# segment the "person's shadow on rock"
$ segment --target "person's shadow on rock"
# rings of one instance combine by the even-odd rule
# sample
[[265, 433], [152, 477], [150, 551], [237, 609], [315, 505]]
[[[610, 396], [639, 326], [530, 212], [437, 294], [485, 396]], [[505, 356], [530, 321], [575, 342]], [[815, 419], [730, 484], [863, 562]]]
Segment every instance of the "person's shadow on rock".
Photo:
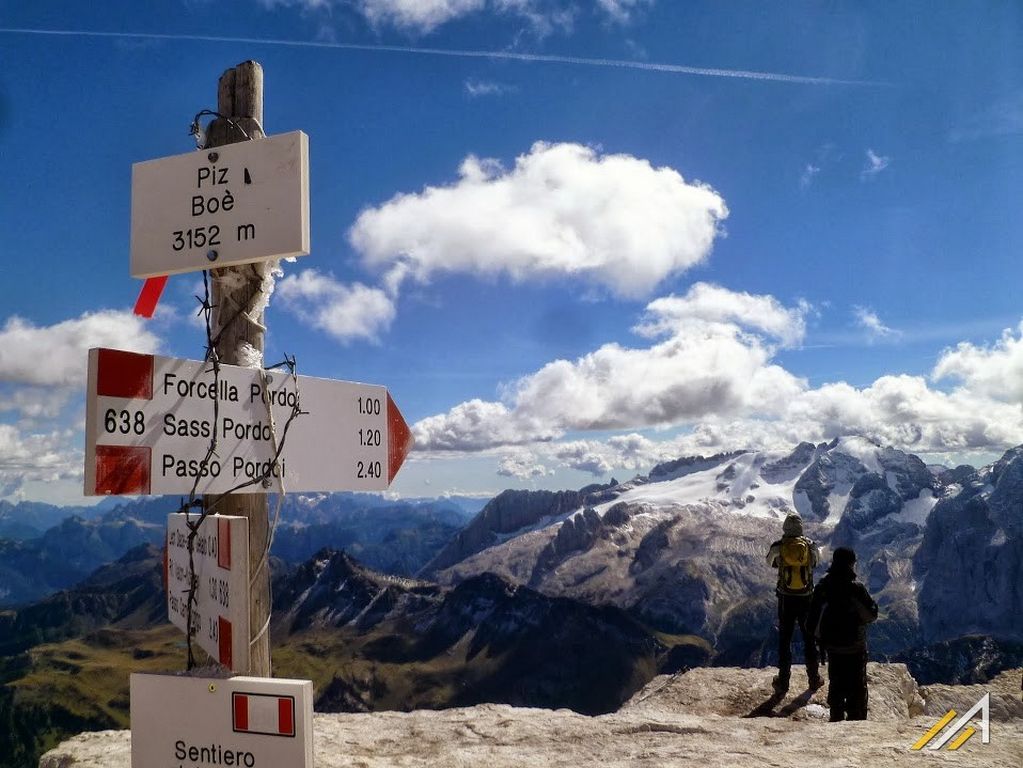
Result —
[[743, 717], [788, 717], [809, 703], [816, 690], [809, 688], [793, 699], [781, 709], [775, 712], [774, 708], [784, 699], [785, 693], [776, 692], [749, 712]]

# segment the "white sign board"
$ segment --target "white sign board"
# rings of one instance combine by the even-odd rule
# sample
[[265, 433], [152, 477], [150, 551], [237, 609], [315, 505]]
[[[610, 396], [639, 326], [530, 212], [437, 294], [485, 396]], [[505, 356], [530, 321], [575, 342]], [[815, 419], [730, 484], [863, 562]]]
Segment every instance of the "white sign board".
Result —
[[[286, 492], [385, 490], [390, 484], [412, 446], [411, 432], [385, 388], [380, 386], [300, 376], [297, 380], [285, 372], [268, 372], [266, 388], [258, 369], [221, 365], [218, 384], [208, 363], [108, 349], [92, 349], [89, 354], [86, 430], [85, 495], [131, 494], [136, 495], [189, 494], [197, 477], [197, 493], [223, 493], [270, 471], [269, 483], [245, 486], [244, 492], [278, 492], [282, 481]], [[214, 434], [218, 438], [216, 454], [207, 466], [202, 465]], [[273, 466], [275, 433], [278, 443], [284, 440], [280, 464]], [[297, 401], [303, 413], [294, 419], [285, 436], [285, 426]], [[272, 429], [267, 402], [275, 420]], [[214, 420], [214, 402], [220, 411]]]
[[[233, 671], [247, 670], [249, 663], [249, 580], [248, 523], [247, 518], [236, 516], [209, 515], [200, 525], [193, 543], [193, 561], [197, 585], [191, 618], [194, 639], [212, 658]], [[172, 513], [168, 515], [166, 572], [168, 615], [171, 623], [187, 633], [189, 577], [188, 527], [184, 513]], [[192, 523], [196, 523], [201, 515], [195, 513], [188, 515]]]
[[309, 254], [308, 136], [299, 130], [290, 133], [134, 164], [132, 170], [130, 273], [135, 277], [142, 278]]
[[235, 677], [224, 679], [135, 673], [130, 678], [131, 768], [198, 768], [208, 766], [236, 766], [240, 768], [313, 768], [312, 711], [313, 690], [311, 681], [249, 677]]

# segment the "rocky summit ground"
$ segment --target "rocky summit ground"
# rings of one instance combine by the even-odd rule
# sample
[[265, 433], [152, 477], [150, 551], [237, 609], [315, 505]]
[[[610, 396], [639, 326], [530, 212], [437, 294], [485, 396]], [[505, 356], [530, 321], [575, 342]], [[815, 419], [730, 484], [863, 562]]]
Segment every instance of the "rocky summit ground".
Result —
[[[704, 768], [810, 765], [819, 768], [940, 765], [997, 768], [1023, 767], [1023, 703], [1020, 699], [1021, 670], [1006, 672], [985, 686], [918, 686], [902, 664], [870, 664], [870, 718], [864, 722], [828, 724], [824, 689], [810, 696], [803, 673], [794, 671], [791, 692], [771, 707], [771, 669], [700, 668], [678, 675], [657, 677], [616, 713], [591, 718], [568, 710], [542, 710], [489, 704], [451, 710], [317, 715], [314, 726], [315, 760], [317, 768], [417, 768], [430, 765], [446, 768], [578, 767], [587, 765], [653, 767], [700, 765]], [[992, 692], [991, 743], [983, 744], [978, 733], [957, 751], [910, 751], [910, 746], [952, 705], [962, 712], [986, 691]], [[39, 768], [127, 768], [130, 764], [130, 732], [107, 731], [79, 735], [44, 755]]]

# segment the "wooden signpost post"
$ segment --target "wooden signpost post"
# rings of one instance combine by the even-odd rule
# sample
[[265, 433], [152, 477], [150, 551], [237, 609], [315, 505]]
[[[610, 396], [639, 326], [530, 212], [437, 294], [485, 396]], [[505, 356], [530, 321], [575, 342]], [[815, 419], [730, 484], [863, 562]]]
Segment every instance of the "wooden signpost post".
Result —
[[[312, 766], [312, 684], [305, 680], [272, 680], [269, 645], [268, 494], [290, 491], [383, 490], [389, 486], [412, 446], [411, 432], [384, 386], [303, 377], [263, 369], [264, 315], [279, 259], [309, 253], [308, 136], [298, 131], [266, 139], [262, 126], [263, 76], [260, 65], [249, 60], [225, 72], [218, 83], [218, 108], [201, 151], [134, 164], [132, 185], [131, 274], [147, 280], [135, 312], [151, 317], [168, 274], [210, 269], [213, 297], [203, 305], [209, 316], [207, 360], [196, 361], [107, 349], [90, 350], [87, 400], [85, 494], [180, 494], [189, 496], [184, 512], [169, 515], [166, 557], [167, 604], [170, 620], [188, 634], [190, 666], [192, 638], [225, 668], [250, 677], [213, 678], [134, 674], [131, 678], [132, 767], [137, 768], [191, 764]], [[204, 494], [201, 514], [191, 502], [196, 494]]]

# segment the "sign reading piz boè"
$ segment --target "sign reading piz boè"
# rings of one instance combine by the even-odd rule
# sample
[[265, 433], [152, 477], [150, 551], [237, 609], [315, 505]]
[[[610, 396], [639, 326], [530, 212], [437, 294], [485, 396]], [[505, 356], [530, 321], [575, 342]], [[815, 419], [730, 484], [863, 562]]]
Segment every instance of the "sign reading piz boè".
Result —
[[308, 137], [301, 130], [272, 137], [133, 164], [130, 269], [132, 277], [142, 278], [304, 255], [309, 253]]

